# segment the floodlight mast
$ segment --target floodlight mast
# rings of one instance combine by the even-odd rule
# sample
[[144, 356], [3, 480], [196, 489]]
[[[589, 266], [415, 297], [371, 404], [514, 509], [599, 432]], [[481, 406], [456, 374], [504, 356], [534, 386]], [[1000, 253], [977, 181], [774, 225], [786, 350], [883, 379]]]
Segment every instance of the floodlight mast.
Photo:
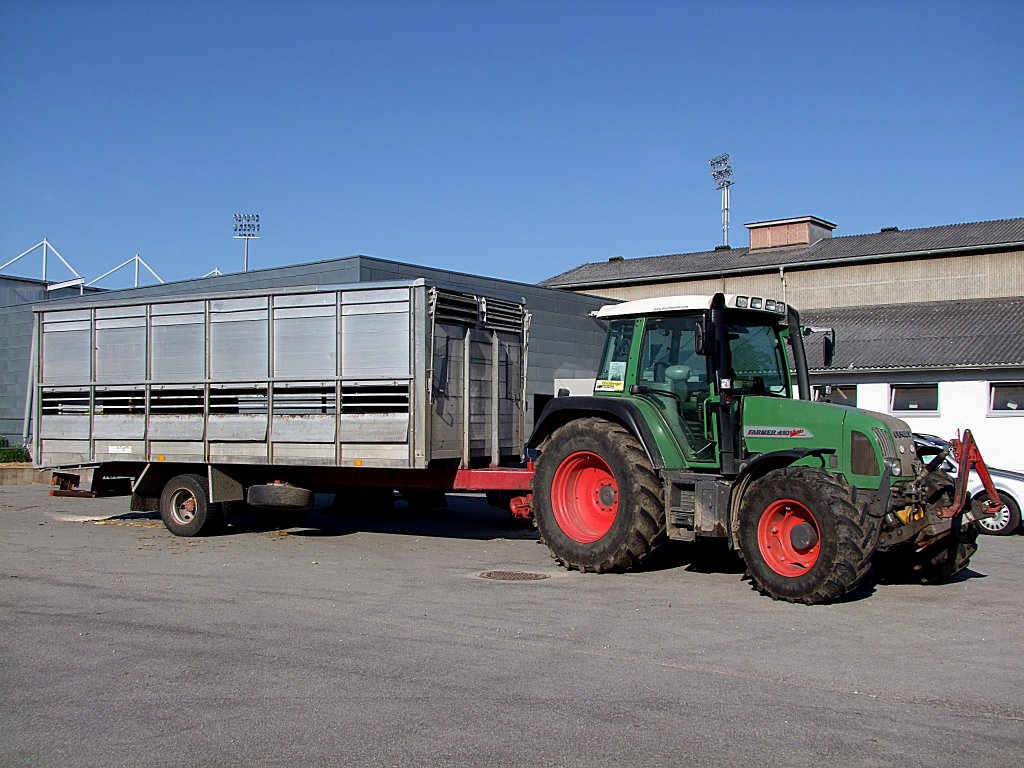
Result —
[[243, 271], [248, 272], [248, 248], [250, 239], [259, 239], [260, 235], [260, 214], [251, 214], [233, 213], [234, 225], [234, 239], [244, 239], [244, 254]]
[[733, 184], [732, 178], [733, 172], [729, 153], [724, 153], [713, 158], [709, 161], [712, 171], [712, 176], [717, 188], [722, 191], [722, 210], [723, 248], [729, 248], [729, 219], [730, 197], [729, 189]]

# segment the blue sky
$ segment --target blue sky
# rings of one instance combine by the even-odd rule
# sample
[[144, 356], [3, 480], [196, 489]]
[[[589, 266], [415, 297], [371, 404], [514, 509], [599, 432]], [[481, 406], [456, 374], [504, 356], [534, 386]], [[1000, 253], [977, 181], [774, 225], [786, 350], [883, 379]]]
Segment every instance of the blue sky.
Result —
[[[1024, 51], [1024, 2], [610, 2], [442, 0], [357, 2], [72, 2], [2, 0], [0, 21], [0, 264], [46, 237], [89, 280], [138, 252], [166, 281], [242, 269], [242, 242], [231, 238], [232, 212], [261, 213], [264, 236], [250, 246], [251, 269], [358, 254], [534, 283], [588, 261], [710, 249], [721, 242], [720, 203], [706, 161], [730, 151], [736, 176], [732, 194], [732, 244], [748, 244], [744, 222], [811, 214], [837, 222], [836, 236], [1024, 215]], [[42, 260], [37, 252], [5, 271], [38, 277]], [[127, 269], [101, 285], [121, 288], [132, 280]]]

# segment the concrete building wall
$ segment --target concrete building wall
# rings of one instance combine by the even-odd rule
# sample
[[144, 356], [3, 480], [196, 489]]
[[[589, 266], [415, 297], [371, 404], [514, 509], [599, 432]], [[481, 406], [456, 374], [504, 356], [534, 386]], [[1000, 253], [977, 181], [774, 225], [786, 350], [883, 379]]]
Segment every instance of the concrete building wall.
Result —
[[1019, 296], [1024, 294], [1024, 251], [982, 254], [885, 261], [811, 268], [804, 267], [749, 275], [727, 276], [631, 285], [579, 289], [590, 294], [623, 300], [683, 294], [711, 294], [717, 292], [760, 295], [781, 299], [801, 309]]

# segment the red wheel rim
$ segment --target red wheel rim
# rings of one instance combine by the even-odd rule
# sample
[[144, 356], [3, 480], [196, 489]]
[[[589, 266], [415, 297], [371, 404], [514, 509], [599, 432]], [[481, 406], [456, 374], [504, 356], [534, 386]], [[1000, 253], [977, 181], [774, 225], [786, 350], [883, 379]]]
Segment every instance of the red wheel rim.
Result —
[[617, 483], [607, 463], [599, 455], [586, 451], [580, 451], [566, 457], [555, 472], [551, 493], [553, 514], [560, 528], [567, 536], [580, 543], [591, 543], [601, 538], [611, 529], [617, 514], [619, 498]]
[[758, 544], [764, 560], [772, 570], [785, 577], [798, 577], [808, 572], [816, 564], [820, 551], [820, 531], [815, 516], [806, 506], [796, 500], [786, 499], [774, 502], [764, 510], [758, 526]]

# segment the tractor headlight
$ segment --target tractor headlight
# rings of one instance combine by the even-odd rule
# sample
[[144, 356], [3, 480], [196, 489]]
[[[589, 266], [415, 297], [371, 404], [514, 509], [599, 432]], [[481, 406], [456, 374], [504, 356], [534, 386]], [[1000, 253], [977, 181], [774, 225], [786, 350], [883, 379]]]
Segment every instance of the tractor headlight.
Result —
[[884, 466], [889, 470], [891, 476], [898, 477], [902, 475], [902, 468], [899, 459], [890, 457], [887, 457], [883, 459]]

